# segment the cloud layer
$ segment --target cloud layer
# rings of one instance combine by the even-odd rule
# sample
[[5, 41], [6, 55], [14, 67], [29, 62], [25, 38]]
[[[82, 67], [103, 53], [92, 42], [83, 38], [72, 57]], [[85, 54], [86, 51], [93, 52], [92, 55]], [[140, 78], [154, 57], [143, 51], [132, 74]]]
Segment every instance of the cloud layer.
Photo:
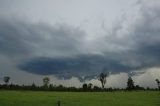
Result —
[[10, 59], [10, 61], [14, 61], [14, 64], [17, 70], [23, 71], [40, 75], [55, 75], [59, 78], [64, 78], [69, 79], [73, 77], [77, 77], [81, 80], [89, 79], [93, 78], [102, 72], [107, 72], [118, 73], [125, 72], [127, 73], [131, 71], [143, 70], [154, 67], [160, 67], [160, 17], [160, 3], [158, 0], [154, 1], [147, 1], [141, 0], [135, 4], [139, 6], [136, 13], [131, 17], [125, 16], [118, 22], [108, 31], [100, 35], [88, 35], [87, 31], [80, 27], [72, 26], [68, 24], [56, 24], [52, 25], [47, 23], [37, 22], [25, 21], [16, 17], [8, 17], [8, 15], [1, 14], [0, 19], [0, 56]]

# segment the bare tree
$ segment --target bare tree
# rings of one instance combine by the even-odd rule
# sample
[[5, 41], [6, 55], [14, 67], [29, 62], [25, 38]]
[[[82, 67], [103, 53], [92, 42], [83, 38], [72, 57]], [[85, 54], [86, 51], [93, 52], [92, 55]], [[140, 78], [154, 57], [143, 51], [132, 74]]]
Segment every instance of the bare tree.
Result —
[[159, 89], [160, 91], [160, 83], [159, 79], [154, 80], [156, 81]]
[[10, 78], [9, 76], [8, 76], [5, 76], [3, 79], [3, 80], [7, 86], [8, 82], [9, 84]]
[[106, 84], [106, 78], [108, 75], [109, 74], [102, 73], [99, 75], [99, 79], [97, 79], [101, 82], [102, 86], [102, 89], [104, 89], [104, 85]]
[[50, 79], [48, 78], [50, 77], [44, 77], [43, 80], [44, 87], [48, 87]]

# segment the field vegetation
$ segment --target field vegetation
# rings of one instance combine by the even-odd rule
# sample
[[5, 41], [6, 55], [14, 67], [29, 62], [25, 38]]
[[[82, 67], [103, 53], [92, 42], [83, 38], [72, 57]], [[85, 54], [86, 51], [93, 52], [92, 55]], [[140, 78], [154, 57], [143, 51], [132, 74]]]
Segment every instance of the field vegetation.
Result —
[[58, 106], [56, 102], [60, 101], [61, 106], [160, 106], [160, 92], [158, 91], [125, 91], [105, 92], [60, 92], [40, 91], [13, 91], [1, 90], [0, 93], [0, 106]]

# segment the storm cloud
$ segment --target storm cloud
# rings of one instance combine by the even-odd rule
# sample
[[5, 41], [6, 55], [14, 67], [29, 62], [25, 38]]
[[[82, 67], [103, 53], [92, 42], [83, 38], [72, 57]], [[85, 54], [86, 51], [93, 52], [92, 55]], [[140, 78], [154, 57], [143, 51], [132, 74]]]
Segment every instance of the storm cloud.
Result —
[[[122, 16], [119, 22], [118, 22], [108, 31], [104, 31], [105, 33], [101, 34], [89, 35], [84, 28], [78, 27], [65, 23], [61, 23], [51, 24], [43, 22], [33, 22], [29, 20], [20, 19], [15, 16], [8, 17], [8, 15], [0, 14], [0, 55], [6, 57], [11, 60], [15, 62], [15, 66], [17, 70], [40, 75], [54, 75], [58, 78], [62, 78], [69, 79], [73, 77], [77, 77], [81, 80], [91, 79], [94, 78], [102, 72], [123, 73], [135, 72], [146, 69], [156, 67], [160, 67], [160, 17], [160, 3], [158, 0], [154, 1], [144, 0], [139, 0], [136, 5], [138, 5], [137, 11], [132, 17]], [[103, 26], [103, 30], [105, 30], [104, 25]]]
[[[41, 55], [46, 55], [44, 56], [51, 55], [58, 55], [62, 54], [64, 55], [70, 53], [70, 54], [79, 53], [81, 50], [80, 44], [81, 44], [83, 40], [84, 32], [80, 30], [77, 28], [73, 28], [69, 26], [65, 25], [59, 25], [55, 26], [55, 27], [48, 24], [40, 23], [33, 23], [16, 19], [13, 17], [14, 18], [10, 18], [3, 16], [1, 16], [0, 19], [0, 45], [0, 53], [6, 55], [10, 56], [26, 55], [32, 54], [32, 55], [36, 54]], [[51, 52], [52, 54], [49, 53]]]
[[114, 73], [124, 72], [128, 72], [129, 70], [133, 70], [133, 68], [131, 67], [126, 66], [117, 61], [113, 60], [107, 59], [105, 57], [98, 55], [79, 55], [81, 56], [62, 58], [47, 58], [43, 57], [39, 58], [34, 58], [19, 65], [18, 67], [22, 70], [33, 73], [43, 75], [49, 75], [53, 74], [58, 76], [57, 77], [68, 79], [74, 76], [74, 77], [78, 77], [80, 79], [91, 79], [97, 76], [101, 72], [107, 72], [111, 71]]

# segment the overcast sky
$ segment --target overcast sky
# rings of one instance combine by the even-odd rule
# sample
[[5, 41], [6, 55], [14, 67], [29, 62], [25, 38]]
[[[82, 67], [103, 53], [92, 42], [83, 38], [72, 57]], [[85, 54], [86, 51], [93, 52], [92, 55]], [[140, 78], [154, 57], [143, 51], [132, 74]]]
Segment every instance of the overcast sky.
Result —
[[126, 87], [128, 75], [131, 73], [136, 85], [137, 84], [144, 87], [157, 87], [155, 80], [156, 78], [160, 78], [160, 35], [160, 0], [24, 0], [0, 0], [0, 73], [1, 83], [3, 83], [3, 76], [11, 76], [11, 82], [19, 84], [30, 84], [34, 82], [38, 84], [42, 84], [42, 79], [45, 75], [51, 78], [51, 83], [58, 85], [62, 84], [66, 86], [75, 86], [80, 87], [85, 82], [91, 82], [95, 85], [100, 86], [100, 82], [97, 80], [97, 76], [102, 72], [106, 73], [110, 73], [106, 87]]

